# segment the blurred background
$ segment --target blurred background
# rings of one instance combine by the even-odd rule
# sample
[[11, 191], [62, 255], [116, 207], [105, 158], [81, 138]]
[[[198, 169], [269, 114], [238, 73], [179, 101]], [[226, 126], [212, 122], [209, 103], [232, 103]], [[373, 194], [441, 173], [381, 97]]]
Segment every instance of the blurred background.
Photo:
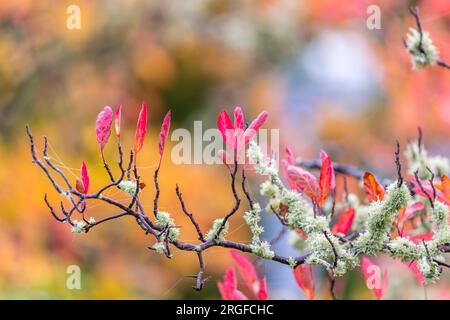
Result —
[[[169, 260], [148, 250], [149, 242], [131, 218], [105, 224], [86, 234], [72, 234], [69, 227], [52, 219], [43, 201], [45, 191], [55, 204], [60, 200], [41, 171], [32, 164], [24, 128], [29, 123], [41, 149], [42, 135], [47, 135], [50, 142], [49, 156], [75, 181], [82, 160], [87, 161], [91, 177], [91, 191], [107, 182], [94, 135], [95, 117], [104, 106], [123, 104], [123, 146], [132, 147], [136, 119], [142, 99], [148, 103], [150, 127], [139, 162], [142, 178], [148, 185], [143, 194], [145, 206], [150, 208], [153, 195], [152, 177], [157, 161], [157, 136], [163, 116], [171, 108], [173, 115], [172, 128], [192, 128], [194, 120], [202, 120], [204, 128], [215, 127], [215, 119], [222, 108], [243, 107], [248, 121], [264, 109], [270, 113], [266, 128], [280, 128], [280, 147], [290, 146], [298, 156], [308, 159], [317, 158], [320, 148], [325, 149], [335, 160], [371, 170], [381, 177], [391, 177], [394, 171], [393, 152], [396, 138], [403, 145], [416, 137], [418, 125], [424, 130], [424, 142], [431, 153], [450, 156], [450, 72], [440, 68], [428, 68], [420, 72], [413, 72], [401, 39], [415, 23], [406, 8], [410, 4], [420, 4], [423, 26], [429, 31], [444, 60], [450, 61], [450, 3], [446, 1], [349, 0], [338, 4], [331, 0], [236, 0], [162, 1], [128, 0], [94, 1], [2, 0], [0, 7], [0, 298], [100, 299], [104, 298], [137, 299], [215, 299], [220, 298], [216, 284], [231, 261], [228, 251], [220, 248], [208, 249], [205, 258], [209, 282], [201, 293], [192, 290], [193, 280], [187, 277], [198, 272], [197, 256], [175, 250], [173, 259]], [[162, 191], [160, 209], [171, 212], [180, 226], [183, 240], [195, 240], [194, 230], [182, 213], [175, 194], [175, 183], [179, 183], [188, 206], [206, 231], [213, 221], [229, 210], [232, 200], [226, 168], [220, 165], [173, 165], [167, 151], [160, 177]], [[270, 298], [304, 298], [287, 267], [266, 262], [258, 265], [261, 273], [267, 272]], [[410, 272], [396, 261], [385, 264], [390, 273], [390, 285], [386, 297], [399, 299], [424, 298], [424, 292]], [[357, 270], [337, 283], [340, 294], [347, 299], [373, 299], [373, 294], [365, 286]], [[67, 290], [66, 269], [70, 264], [81, 267], [81, 290]], [[81, 30], [70, 30], [66, 28], [67, 6], [77, 4], [81, 10]], [[366, 25], [367, 6], [377, 4], [381, 10], [381, 30], [369, 30]], [[445, 274], [441, 283], [426, 288], [429, 298], [449, 299], [449, 278]], [[244, 221], [236, 216], [232, 221], [229, 238], [248, 242], [249, 236]], [[317, 298], [329, 298], [328, 284], [318, 270], [316, 289]], [[112, 212], [106, 205], [92, 204], [87, 214], [98, 219]], [[267, 240], [279, 231], [279, 226], [269, 218], [266, 222]], [[112, 163], [116, 158], [114, 143], [106, 147], [106, 157]], [[252, 192], [257, 196], [259, 177], [251, 177]], [[287, 251], [288, 244], [285, 238], [276, 249]], [[108, 195], [126, 199], [120, 191], [110, 191]], [[349, 188], [356, 190], [358, 184], [354, 181]]]

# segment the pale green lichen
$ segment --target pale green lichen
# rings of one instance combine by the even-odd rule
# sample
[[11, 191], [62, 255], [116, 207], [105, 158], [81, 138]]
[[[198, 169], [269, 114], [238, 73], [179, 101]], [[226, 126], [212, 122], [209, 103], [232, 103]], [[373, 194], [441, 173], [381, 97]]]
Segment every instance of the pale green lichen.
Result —
[[430, 36], [428, 32], [423, 31], [422, 34], [417, 30], [413, 28], [410, 28], [410, 32], [408, 33], [405, 41], [407, 49], [410, 53], [411, 61], [413, 69], [417, 71], [422, 69], [427, 66], [431, 65], [435, 65], [437, 63], [439, 54], [437, 49], [434, 45]]
[[86, 230], [86, 223], [84, 221], [80, 221], [75, 220], [71, 221], [73, 222], [72, 229], [71, 228], [72, 233], [84, 233]]
[[391, 240], [388, 245], [388, 251], [392, 256], [400, 259], [404, 262], [416, 260], [420, 259], [425, 253], [423, 249], [421, 251], [421, 248], [413, 242], [407, 238], [402, 237], [398, 237], [398, 238]]
[[266, 241], [260, 241], [262, 242], [251, 244], [250, 246], [252, 250], [252, 253], [262, 258], [270, 260], [275, 256], [274, 251], [271, 250], [271, 248], [270, 244]]
[[[160, 211], [159, 211], [156, 216], [157, 221], [157, 225], [163, 228], [168, 228], [167, 232], [169, 240], [173, 241], [177, 240], [178, 237], [180, 233], [180, 229], [175, 227], [175, 224], [173, 219], [168, 212]], [[167, 233], [163, 233], [162, 236], [162, 240], [160, 241], [163, 241], [166, 234]]]
[[273, 184], [270, 180], [266, 180], [268, 181], [263, 182], [260, 187], [260, 191], [261, 195], [271, 198], [275, 198], [279, 196], [280, 190], [278, 186]]
[[359, 264], [359, 260], [357, 256], [349, 251], [346, 245], [340, 244], [338, 239], [329, 232], [328, 233], [328, 240], [323, 233], [315, 233], [308, 236], [307, 243], [310, 253], [309, 257], [307, 259], [307, 263], [321, 265], [324, 267], [333, 271], [334, 276], [342, 276]]
[[[135, 181], [125, 180], [123, 180], [118, 184], [118, 188], [123, 191], [133, 196], [136, 194], [136, 188], [137, 186]], [[140, 191], [139, 189], [138, 191]]]
[[254, 203], [252, 209], [248, 211], [244, 214], [244, 219], [249, 227], [252, 234], [252, 243], [256, 243], [260, 242], [260, 237], [263, 232], [264, 232], [264, 228], [258, 224], [260, 223], [261, 217], [260, 212], [261, 214], [261, 209], [258, 203]]
[[355, 208], [354, 207], [355, 213], [355, 214], [351, 229], [353, 231], [358, 231], [365, 230], [366, 224], [370, 211], [371, 206], [369, 205], [361, 205]]
[[161, 254], [165, 254], [165, 246], [163, 242], [161, 241], [154, 243], [151, 248], [155, 250], [157, 253]]
[[290, 268], [293, 269], [297, 266], [297, 262], [295, 258], [291, 256], [288, 259], [288, 263]]
[[[249, 149], [248, 147], [247, 155], [254, 165], [255, 168], [258, 173], [264, 175], [266, 174], [273, 177], [277, 176], [278, 170], [276, 166], [274, 161], [266, 159], [256, 142], [252, 139], [249, 144]], [[280, 183], [281, 185], [281, 180]]]
[[427, 151], [422, 144], [419, 148], [419, 143], [415, 141], [408, 144], [405, 151], [405, 156], [407, 160], [408, 166], [408, 174], [412, 176], [417, 172], [419, 178], [423, 180], [428, 180], [432, 177], [431, 172], [438, 176], [447, 175], [450, 169], [450, 164], [448, 159], [441, 156], [429, 156]]
[[373, 255], [383, 250], [383, 245], [388, 239], [387, 235], [392, 225], [392, 220], [397, 214], [399, 210], [406, 206], [411, 197], [408, 189], [404, 183], [399, 188], [396, 182], [388, 186], [388, 187], [383, 201], [372, 202], [368, 216], [366, 227], [366, 231], [357, 239], [355, 243], [360, 249], [361, 253], [368, 255]]
[[89, 224], [92, 225], [96, 223], [96, 222], [95, 218], [91, 217], [90, 217], [88, 221]]
[[218, 234], [220, 228], [221, 228], [223, 221], [223, 219], [216, 219], [213, 223], [213, 225], [211, 229], [206, 233], [205, 239], [209, 241], [213, 241], [211, 240], [218, 241], [216, 240], [221, 241], [225, 240], [225, 237], [228, 232], [229, 227], [229, 223], [228, 220], [220, 231], [220, 234]]
[[[333, 272], [334, 277], [342, 276], [359, 265], [361, 255], [371, 256], [381, 253], [386, 253], [405, 262], [412, 261], [418, 261], [419, 269], [424, 275], [427, 281], [434, 281], [439, 275], [439, 269], [436, 260], [441, 259], [439, 245], [450, 240], [448, 224], [448, 207], [437, 201], [431, 211], [432, 220], [437, 232], [432, 240], [422, 244], [417, 244], [406, 238], [401, 237], [391, 240], [389, 235], [392, 230], [392, 222], [397, 216], [399, 210], [411, 204], [412, 199], [405, 182], [400, 186], [395, 182], [388, 186], [383, 200], [373, 202], [368, 205], [361, 204], [357, 196], [350, 193], [347, 198], [346, 207], [355, 208], [355, 217], [352, 229], [360, 232], [359, 237], [350, 243], [336, 237], [330, 230], [330, 219], [325, 215], [315, 215], [311, 204], [297, 191], [287, 189], [283, 184], [276, 169], [271, 162], [267, 162], [256, 144], [251, 142], [248, 155], [255, 164], [256, 171], [267, 176], [266, 180], [260, 185], [260, 193], [268, 198], [267, 211], [272, 211], [279, 215], [292, 230], [302, 230], [307, 240], [302, 239], [297, 232], [291, 231], [290, 242], [295, 248], [310, 253], [304, 263], [319, 265]], [[416, 144], [411, 144], [407, 152], [407, 157], [412, 165], [410, 171], [419, 170], [423, 177], [428, 177], [429, 172], [427, 168], [432, 166], [435, 173], [447, 170], [448, 164], [440, 158], [435, 158], [428, 157], [425, 150]], [[247, 212], [244, 217], [252, 233], [252, 253], [270, 259], [274, 256], [268, 242], [261, 242], [260, 237], [264, 229], [259, 225], [261, 211], [260, 207], [256, 206]], [[292, 269], [296, 266], [296, 260], [291, 256], [287, 262]], [[326, 213], [332, 210], [329, 202], [322, 207], [322, 212]], [[335, 208], [340, 211], [344, 209], [339, 203]]]
[[[330, 232], [328, 218], [324, 216], [315, 216], [312, 205], [306, 201], [302, 195], [296, 191], [285, 188], [276, 170], [271, 163], [265, 162], [263, 156], [256, 143], [252, 142], [249, 149], [248, 156], [254, 162], [257, 172], [268, 175], [267, 179], [261, 186], [261, 194], [267, 196], [269, 200], [268, 208], [276, 213], [284, 215], [284, 219], [292, 229], [299, 229], [303, 231], [307, 237], [306, 242], [300, 239], [294, 232], [292, 237], [295, 237], [296, 246], [300, 247], [301, 243], [305, 243], [311, 253], [306, 260], [309, 263], [322, 265], [326, 268], [333, 268], [335, 258], [333, 249], [329, 242], [323, 233], [327, 232], [329, 238], [338, 253], [334, 275], [339, 276], [358, 265], [358, 260], [356, 256], [347, 252], [347, 248]], [[268, 247], [268, 242], [266, 246], [259, 245], [257, 254], [261, 255], [261, 251], [267, 251]], [[246, 219], [253, 224], [256, 222], [246, 215]], [[324, 210], [331, 211], [331, 202], [329, 208]], [[261, 230], [253, 228], [257, 233]], [[267, 253], [262, 255], [267, 257]], [[269, 254], [272, 255], [271, 249]]]
[[436, 226], [437, 230], [435, 234], [435, 241], [440, 244], [446, 243], [450, 242], [450, 233], [448, 221], [449, 217], [449, 210], [448, 206], [443, 203], [439, 201], [435, 201], [433, 206], [430, 211], [432, 220]]
[[430, 261], [428, 257], [424, 257], [420, 260], [419, 261], [418, 266], [420, 271], [424, 276], [427, 284], [428, 283], [432, 283], [436, 282], [439, 278], [440, 274], [440, 270], [439, 266], [436, 262], [432, 261]]

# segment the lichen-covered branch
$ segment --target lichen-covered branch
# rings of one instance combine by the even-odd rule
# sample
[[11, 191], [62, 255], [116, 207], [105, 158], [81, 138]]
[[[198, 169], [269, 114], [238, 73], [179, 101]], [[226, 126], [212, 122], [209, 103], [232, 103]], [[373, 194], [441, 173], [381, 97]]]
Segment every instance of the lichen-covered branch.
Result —
[[[142, 189], [135, 155], [131, 151], [127, 169], [123, 165], [122, 147], [117, 143], [119, 156], [118, 165], [120, 172], [117, 180], [104, 159], [104, 166], [110, 179], [109, 183], [93, 193], [82, 192], [72, 187], [63, 171], [54, 165], [46, 150], [48, 139], [44, 139], [43, 162], [37, 154], [33, 135], [27, 126], [32, 159], [43, 171], [55, 190], [72, 205], [68, 208], [60, 201], [61, 212], [57, 212], [45, 194], [44, 200], [52, 215], [58, 222], [71, 224], [74, 233], [85, 233], [104, 223], [131, 216], [153, 244], [148, 248], [169, 258], [174, 254], [172, 249], [195, 252], [198, 258], [200, 271], [195, 277], [195, 290], [201, 290], [205, 282], [205, 265], [203, 253], [210, 248], [218, 247], [234, 249], [283, 264], [293, 268], [305, 263], [321, 266], [329, 271], [332, 289], [336, 278], [359, 266], [361, 257], [386, 254], [404, 261], [417, 261], [420, 271], [429, 282], [437, 280], [443, 267], [447, 267], [443, 254], [450, 251], [449, 210], [448, 205], [434, 187], [436, 176], [443, 177], [446, 165], [444, 160], [435, 161], [436, 157], [429, 157], [419, 137], [419, 143], [414, 142], [407, 146], [408, 172], [415, 169], [415, 179], [420, 187], [411, 194], [411, 183], [404, 183], [401, 169], [399, 144], [395, 156], [398, 179], [387, 187], [384, 197], [367, 205], [361, 203], [357, 197], [346, 190], [345, 203], [336, 203], [335, 189], [329, 196], [330, 205], [318, 205], [317, 201], [309, 201], [302, 190], [288, 188], [280, 176], [275, 162], [264, 155], [254, 140], [250, 141], [247, 154], [257, 173], [266, 179], [260, 184], [260, 194], [268, 199], [265, 208], [252, 197], [246, 185], [246, 174], [243, 167], [235, 163], [230, 172], [230, 187], [234, 200], [234, 205], [224, 217], [213, 221], [211, 229], [204, 234], [194, 215], [189, 211], [178, 185], [176, 192], [182, 211], [189, 219], [198, 234], [198, 242], [185, 242], [180, 240], [181, 230], [169, 212], [159, 210], [159, 198], [158, 167], [154, 177], [156, 191], [152, 217], [148, 216], [140, 199]], [[430, 208], [432, 239], [416, 243], [403, 234], [393, 236], [393, 223], [400, 210], [410, 205], [412, 201], [425, 201], [422, 194], [430, 194], [421, 183], [425, 176], [431, 186]], [[264, 213], [275, 214], [283, 230], [291, 230], [303, 247], [302, 253], [296, 257], [285, 257], [276, 253], [272, 247], [273, 242], [264, 239], [264, 228], [259, 224]], [[231, 218], [242, 205], [237, 188], [240, 169], [241, 173], [241, 188], [249, 206], [243, 217], [252, 235], [250, 244], [226, 240]], [[344, 235], [333, 232], [331, 227], [334, 209], [343, 205], [353, 208], [357, 215], [350, 234]], [[117, 209], [117, 213], [97, 220], [85, 217], [87, 202], [104, 202]], [[362, 170], [333, 162], [336, 172], [359, 179], [363, 177]], [[117, 188], [131, 196], [127, 202], [118, 201], [104, 194], [109, 188]], [[297, 165], [313, 169], [320, 169], [318, 162], [297, 161]], [[73, 215], [79, 213], [83, 218], [79, 221], [73, 219]], [[57, 180], [62, 179], [63, 185]], [[316, 215], [316, 209], [321, 213]]]

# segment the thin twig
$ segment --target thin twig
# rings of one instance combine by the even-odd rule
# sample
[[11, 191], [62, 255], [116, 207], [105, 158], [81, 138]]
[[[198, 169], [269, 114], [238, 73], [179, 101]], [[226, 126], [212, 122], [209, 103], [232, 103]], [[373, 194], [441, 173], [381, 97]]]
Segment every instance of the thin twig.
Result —
[[398, 140], [396, 143], [395, 161], [397, 169], [397, 177], [398, 175], [397, 187], [399, 188], [402, 186], [403, 182], [403, 178], [401, 172], [402, 166], [401, 168], [400, 153], [400, 145]]
[[418, 185], [421, 190], [425, 195], [428, 199], [432, 208], [434, 208], [434, 201], [432, 197], [425, 189], [420, 179], [419, 178], [418, 174], [419, 170], [416, 170], [414, 174], [416, 180]]
[[196, 230], [198, 235], [198, 239], [203, 242], [205, 242], [204, 236], [199, 225], [193, 216], [193, 214], [188, 210], [187, 209], [181, 192], [180, 192], [178, 184], [176, 184], [176, 193], [180, 202], [182, 209], [182, 210], [185, 214], [190, 220], [194, 226]]
[[330, 244], [332, 248], [334, 256], [333, 269], [335, 269], [337, 265], [338, 261], [338, 255], [335, 247], [333, 243], [329, 237], [326, 231], [323, 231], [323, 233], [327, 240]]
[[[353, 166], [339, 163], [335, 162], [332, 163], [335, 172], [342, 175], [352, 177], [356, 179], [362, 179], [364, 172], [360, 170]], [[295, 165], [305, 167], [306, 169], [310, 169], [319, 170], [322, 168], [322, 164], [320, 159], [312, 160], [306, 160], [298, 159], [295, 161]]]

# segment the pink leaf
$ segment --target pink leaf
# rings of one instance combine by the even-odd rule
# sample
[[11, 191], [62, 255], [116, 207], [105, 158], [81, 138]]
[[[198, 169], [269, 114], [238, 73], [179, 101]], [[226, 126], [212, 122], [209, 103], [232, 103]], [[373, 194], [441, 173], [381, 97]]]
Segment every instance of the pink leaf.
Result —
[[217, 120], [217, 125], [218, 129], [222, 136], [224, 142], [228, 145], [233, 149], [234, 149], [235, 145], [234, 136], [234, 132], [233, 125], [230, 118], [228, 114], [224, 109], [223, 111], [221, 111]]
[[379, 300], [383, 299], [386, 290], [388, 286], [388, 275], [387, 270], [383, 271], [383, 275], [380, 274], [381, 268], [373, 263], [371, 260], [363, 256], [361, 259], [361, 268], [366, 284], [374, 293], [377, 299]]
[[137, 123], [135, 141], [134, 148], [135, 156], [142, 148], [146, 133], [147, 129], [147, 107], [145, 103], [146, 102], [142, 102], [141, 109], [139, 114]]
[[411, 270], [418, 281], [421, 285], [424, 285], [425, 283], [425, 278], [423, 274], [420, 271], [417, 264], [417, 261], [412, 261], [408, 266], [410, 270]]
[[336, 234], [340, 234], [347, 235], [347, 234], [351, 228], [355, 215], [355, 211], [353, 208], [349, 208], [343, 212], [336, 223], [332, 228], [332, 232]]
[[224, 276], [224, 281], [222, 282], [218, 282], [218, 285], [219, 291], [223, 300], [247, 300], [247, 298], [243, 293], [238, 290], [237, 289], [237, 282], [234, 270], [234, 268], [230, 267], [229, 267], [226, 272]]
[[238, 150], [238, 153], [242, 153], [245, 149], [245, 146], [244, 141], [242, 138], [244, 131], [245, 124], [244, 121], [244, 116], [241, 108], [240, 107], [236, 107], [234, 111], [234, 140], [236, 144], [234, 148]]
[[244, 134], [244, 142], [246, 146], [249, 142], [257, 132], [264, 123], [268, 117], [268, 113], [266, 111], [262, 111], [255, 120], [253, 120], [245, 131]]
[[101, 150], [103, 151], [104, 147], [108, 141], [111, 131], [111, 125], [113, 116], [113, 112], [111, 108], [109, 106], [105, 106], [103, 110], [98, 114], [96, 122], [96, 129], [95, 129], [97, 141], [99, 145]]
[[264, 276], [263, 278], [260, 282], [259, 290], [258, 295], [258, 299], [261, 300], [267, 300], [268, 298], [267, 286], [266, 279]]
[[121, 117], [122, 105], [119, 105], [116, 110], [115, 115], [115, 127], [116, 137], [119, 138], [120, 138], [121, 122]]
[[168, 111], [163, 121], [160, 132], [158, 142], [160, 156], [162, 157], [164, 150], [165, 144], [170, 130], [171, 118], [171, 111]]
[[321, 196], [321, 190], [317, 178], [313, 175], [307, 171], [301, 168], [294, 166], [288, 166], [287, 173], [288, 171], [288, 177], [294, 181], [297, 188], [310, 198], [313, 202], [319, 203]]
[[244, 130], [244, 116], [242, 110], [239, 106], [237, 106], [234, 111], [234, 128]]
[[415, 243], [418, 243], [424, 241], [428, 241], [433, 239], [433, 232], [427, 232], [425, 233], [418, 234], [416, 235], [408, 236], [411, 241]]
[[88, 193], [90, 180], [88, 173], [87, 167], [85, 162], [83, 160], [82, 164], [81, 171], [82, 178], [81, 179], [83, 185], [84, 191], [83, 193], [86, 194]]
[[[410, 178], [410, 182], [414, 185], [412, 191], [424, 198], [428, 199], [426, 193], [431, 196], [433, 195], [433, 190], [431, 185], [429, 181], [420, 181], [425, 192], [423, 191], [414, 175]], [[442, 191], [436, 188], [436, 198], [442, 202], [446, 203], [444, 204], [450, 205], [450, 199], [447, 199]]]
[[218, 287], [221, 294], [223, 300], [232, 300], [234, 296], [234, 290], [236, 289], [237, 285], [237, 281], [235, 275], [233, 267], [229, 267], [226, 272], [224, 276], [224, 281], [222, 282], [218, 282]]
[[421, 202], [417, 202], [412, 205], [406, 208], [403, 209], [405, 210], [400, 210], [398, 217], [398, 219], [399, 223], [403, 223], [407, 220], [411, 218], [415, 213], [424, 209], [424, 204]]
[[314, 282], [312, 270], [312, 266], [303, 264], [298, 266], [293, 270], [293, 273], [296, 281], [298, 285], [307, 297], [309, 300], [313, 300], [315, 295], [314, 288]]
[[320, 173], [320, 177], [319, 184], [320, 182], [321, 195], [319, 205], [322, 206], [326, 199], [328, 195], [330, 190], [335, 188], [335, 181], [334, 172], [332, 164], [331, 159], [322, 149], [320, 154], [322, 165]]
[[233, 296], [233, 300], [248, 300], [248, 297], [244, 295], [241, 291], [236, 289], [235, 291], [234, 289]]
[[231, 254], [238, 267], [240, 273], [250, 291], [256, 294], [259, 292], [259, 282], [256, 271], [252, 263], [242, 254], [236, 250], [231, 250]]
[[237, 280], [235, 274], [234, 268], [233, 267], [229, 267], [227, 270], [227, 271], [224, 276], [224, 284], [225, 284], [233, 289], [233, 290], [237, 288]]
[[290, 148], [288, 147], [286, 147], [285, 152], [287, 160], [287, 163], [290, 165], [295, 165], [295, 158], [294, 154]]
[[288, 170], [287, 170], [289, 165], [295, 165], [295, 157], [292, 151], [289, 147], [286, 147], [285, 151], [286, 155], [286, 160], [284, 159], [281, 160], [281, 166], [283, 173], [286, 178], [291, 189], [293, 190], [297, 189], [296, 184], [294, 180], [288, 176]]

